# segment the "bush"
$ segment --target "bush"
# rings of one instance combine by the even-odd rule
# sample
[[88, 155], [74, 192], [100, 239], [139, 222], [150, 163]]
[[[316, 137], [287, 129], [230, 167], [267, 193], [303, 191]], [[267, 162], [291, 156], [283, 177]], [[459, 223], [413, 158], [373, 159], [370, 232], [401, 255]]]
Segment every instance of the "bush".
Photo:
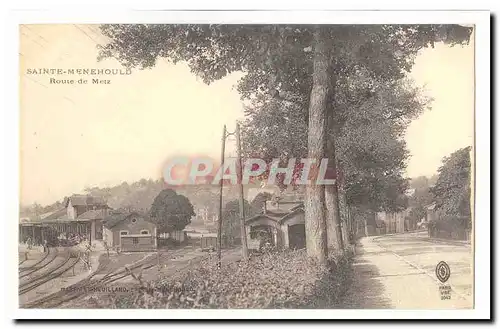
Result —
[[467, 236], [469, 231], [470, 219], [462, 217], [448, 216], [442, 216], [440, 219], [431, 221], [429, 222], [428, 227], [430, 237], [449, 239], [462, 240], [468, 240]]
[[120, 296], [111, 301], [112, 306], [107, 305], [102, 307], [135, 308], [332, 308], [336, 306], [347, 289], [351, 275], [351, 255], [329, 260], [327, 266], [321, 265], [307, 257], [305, 250], [267, 253], [257, 257], [253, 257], [247, 262], [223, 264], [221, 270], [217, 269], [216, 259], [206, 259], [202, 261], [199, 267], [182, 274], [182, 280], [171, 280], [166, 282], [142, 283], [141, 289], [134, 295]]

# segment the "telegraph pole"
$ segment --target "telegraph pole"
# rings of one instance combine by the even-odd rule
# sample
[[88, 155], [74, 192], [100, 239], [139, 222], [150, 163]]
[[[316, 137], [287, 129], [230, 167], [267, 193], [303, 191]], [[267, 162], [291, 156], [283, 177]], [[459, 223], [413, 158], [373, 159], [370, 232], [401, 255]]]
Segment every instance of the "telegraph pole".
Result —
[[[217, 234], [217, 246], [218, 268], [221, 269], [221, 260], [222, 238], [222, 223], [223, 201], [223, 177], [224, 171], [221, 176], [220, 183], [219, 209], [218, 229]], [[224, 169], [225, 144], [226, 138], [226, 125], [224, 125], [223, 130], [222, 140], [221, 159], [221, 167], [223, 171]]]
[[246, 261], [248, 257], [248, 252], [245, 222], [244, 195], [243, 182], [242, 181], [243, 177], [242, 156], [241, 144], [240, 131], [240, 127], [238, 123], [236, 125], [236, 137], [237, 149], [238, 165], [238, 169], [240, 196], [239, 200], [240, 216], [241, 237], [242, 249], [242, 256], [244, 261]]

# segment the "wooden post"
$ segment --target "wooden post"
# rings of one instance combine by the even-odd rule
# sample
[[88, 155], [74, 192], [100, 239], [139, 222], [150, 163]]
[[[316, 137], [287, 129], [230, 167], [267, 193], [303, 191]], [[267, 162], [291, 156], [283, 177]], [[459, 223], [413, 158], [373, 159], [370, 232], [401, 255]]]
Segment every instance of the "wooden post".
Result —
[[247, 261], [248, 255], [248, 249], [246, 235], [245, 220], [244, 197], [244, 190], [242, 181], [243, 177], [242, 156], [240, 129], [238, 122], [236, 125], [236, 135], [237, 149], [238, 165], [239, 181], [238, 181], [240, 193], [239, 203], [240, 213], [240, 224], [241, 228], [240, 230], [241, 236], [242, 250], [242, 254], [243, 260]]
[[89, 244], [93, 243], [92, 242], [92, 235], [95, 234], [95, 220], [91, 220], [90, 223], [90, 234], [88, 234], [88, 224], [87, 222], [86, 229], [86, 234], [89, 238]]
[[[220, 184], [219, 209], [218, 229], [217, 234], [217, 250], [218, 264], [218, 268], [222, 267], [221, 266], [221, 260], [222, 238], [222, 223], [223, 201], [223, 181], [222, 177], [224, 176], [224, 170], [221, 175]], [[221, 160], [221, 167], [223, 171], [224, 169], [225, 144], [226, 136], [226, 127], [224, 124], [223, 131], [222, 139]]]
[[161, 268], [160, 255], [158, 250], [157, 253], [157, 261], [158, 275], [158, 279], [160, 279], [161, 275]]

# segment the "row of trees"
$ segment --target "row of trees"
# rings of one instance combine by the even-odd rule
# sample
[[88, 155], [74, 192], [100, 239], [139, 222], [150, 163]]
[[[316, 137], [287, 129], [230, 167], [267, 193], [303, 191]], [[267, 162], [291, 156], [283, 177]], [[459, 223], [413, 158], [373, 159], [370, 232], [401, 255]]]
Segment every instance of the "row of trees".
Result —
[[420, 221], [426, 216], [427, 207], [433, 202], [433, 196], [430, 190], [431, 186], [434, 185], [437, 179], [437, 174], [429, 178], [425, 176], [420, 176], [415, 178], [410, 181], [410, 188], [413, 190], [413, 194], [409, 198], [408, 205], [410, 209], [407, 219], [409, 220], [410, 227], [415, 228]]
[[[359, 203], [373, 208], [405, 206], [400, 196], [407, 185], [401, 175], [408, 153], [401, 138], [408, 122], [422, 110], [428, 101], [419, 98], [418, 91], [405, 81], [405, 73], [411, 69], [414, 59], [420, 49], [442, 42], [454, 45], [468, 42], [472, 28], [452, 25], [300, 25], [102, 25], [101, 30], [111, 41], [101, 48], [100, 58], [113, 57], [127, 67], [152, 68], [160, 56], [174, 62], [185, 61], [193, 72], [208, 83], [221, 78], [232, 72], [241, 71], [247, 74], [239, 81], [238, 89], [243, 98], [249, 101], [245, 133], [248, 153], [258, 150], [264, 155], [286, 158], [306, 155], [319, 163], [321, 159], [327, 157], [334, 171], [343, 173], [345, 190], [351, 204]], [[306, 243], [308, 255], [325, 263], [329, 248], [340, 252], [343, 248], [343, 239], [340, 229], [338, 185], [327, 186], [307, 185], [305, 201]]]
[[437, 203], [435, 209], [439, 211], [445, 216], [460, 221], [463, 226], [470, 227], [471, 223], [471, 161], [470, 157], [471, 147], [465, 147], [454, 152], [449, 156], [445, 157], [442, 162], [442, 166], [438, 170], [438, 177], [435, 185], [430, 188], [430, 192], [433, 196], [433, 200]]
[[411, 209], [408, 216], [409, 220], [415, 223], [426, 217], [427, 207], [435, 203], [434, 211], [438, 213], [440, 217], [447, 218], [457, 222], [462, 227], [470, 227], [471, 221], [471, 161], [470, 157], [471, 147], [466, 147], [458, 150], [447, 156], [442, 159], [442, 164], [438, 170], [438, 174], [431, 177], [422, 176], [415, 178], [411, 181], [410, 186], [414, 191], [413, 195], [409, 199], [409, 205]]

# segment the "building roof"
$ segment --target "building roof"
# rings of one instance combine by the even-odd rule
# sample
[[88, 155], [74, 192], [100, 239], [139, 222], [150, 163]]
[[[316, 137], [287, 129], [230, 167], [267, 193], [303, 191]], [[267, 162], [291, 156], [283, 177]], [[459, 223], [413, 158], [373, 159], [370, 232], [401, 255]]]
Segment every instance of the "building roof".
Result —
[[67, 213], [66, 207], [49, 213], [44, 214], [40, 216], [41, 220], [45, 221], [47, 220], [51, 220], [58, 219], [66, 215]]
[[294, 210], [288, 213], [284, 216], [281, 218], [280, 223], [281, 224], [286, 220], [289, 218], [293, 217], [295, 215], [300, 213], [304, 213], [304, 211], [305, 211], [303, 207], [296, 207]]
[[298, 209], [304, 209], [304, 204], [303, 202], [295, 206], [290, 209], [292, 212]]
[[103, 221], [103, 225], [107, 228], [110, 229], [117, 225], [132, 215], [135, 215], [140, 217], [146, 221], [151, 222], [147, 217], [140, 214], [136, 212], [113, 212], [106, 216]]
[[19, 220], [20, 223], [26, 223], [30, 222], [30, 218], [28, 217], [20, 217]]
[[65, 215], [66, 215], [66, 210], [67, 209], [63, 208], [61, 209], [49, 212], [42, 214], [35, 218], [31, 217], [24, 217], [20, 218], [20, 223], [40, 223], [51, 222]]
[[289, 213], [289, 211], [284, 211], [279, 209], [275, 209], [271, 210], [267, 209], [265, 213], [266, 215], [277, 218], [281, 218]]
[[303, 207], [294, 207], [293, 211], [282, 212], [270, 211], [266, 211], [265, 213], [261, 213], [254, 216], [245, 220], [245, 224], [246, 224], [250, 223], [260, 218], [266, 218], [271, 220], [281, 225], [285, 220], [299, 213], [303, 213], [304, 211]]
[[257, 220], [260, 218], [263, 218], [268, 219], [275, 223], [275, 225], [278, 225], [280, 220], [281, 220], [281, 217], [277, 217], [269, 214], [270, 213], [262, 213], [254, 216], [245, 220], [245, 225], [249, 225], [248, 224]]
[[90, 210], [83, 213], [76, 218], [79, 219], [87, 219], [91, 220], [98, 219], [102, 219], [106, 216], [106, 212], [105, 209], [99, 209], [95, 210]]
[[282, 213], [286, 213], [294, 210], [300, 207], [303, 207], [303, 201], [299, 201], [295, 200], [294, 201], [274, 200], [267, 200], [265, 204], [267, 211], [272, 211]]
[[64, 206], [67, 207], [70, 200], [73, 206], [102, 206], [107, 205], [107, 203], [104, 197], [87, 195], [76, 195], [76, 194], [66, 198]]
[[124, 220], [131, 215], [133, 214], [131, 213], [113, 212], [104, 218], [103, 225], [109, 229], [115, 226]]

